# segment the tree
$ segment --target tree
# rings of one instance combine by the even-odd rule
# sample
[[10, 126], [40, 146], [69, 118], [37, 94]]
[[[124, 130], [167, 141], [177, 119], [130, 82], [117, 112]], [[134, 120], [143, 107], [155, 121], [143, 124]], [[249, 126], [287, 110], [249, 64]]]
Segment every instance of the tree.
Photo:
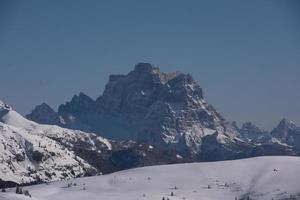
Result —
[[22, 188], [18, 186], [16, 188], [16, 194], [23, 194]]
[[25, 190], [24, 193], [24, 195], [30, 197], [31, 199], [31, 195], [28, 190]]

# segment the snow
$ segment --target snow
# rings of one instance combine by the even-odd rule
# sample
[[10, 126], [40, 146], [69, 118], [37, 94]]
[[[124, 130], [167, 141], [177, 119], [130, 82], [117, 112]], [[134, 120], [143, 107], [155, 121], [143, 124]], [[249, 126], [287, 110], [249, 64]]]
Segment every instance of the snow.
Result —
[[36, 128], [37, 127], [37, 123], [30, 121], [25, 118], [15, 111], [14, 110], [10, 110], [4, 115], [0, 115], [1, 119], [2, 122], [8, 125], [10, 125], [16, 127], [24, 128], [26, 130], [31, 130]]
[[[76, 176], [83, 176], [86, 170], [96, 170], [73, 152], [71, 148], [67, 149], [66, 147], [70, 147], [78, 141], [89, 143], [92, 150], [96, 150], [95, 142], [102, 144], [103, 148], [110, 150], [112, 149], [111, 143], [106, 138], [98, 137], [95, 134], [82, 132], [81, 131], [65, 129], [57, 126], [47, 125], [42, 125], [28, 120], [8, 106], [0, 101], [0, 179], [8, 181], [12, 181], [18, 183], [25, 182], [29, 183], [35, 181], [37, 176], [44, 181], [52, 181], [59, 180]], [[43, 156], [42, 161], [37, 162], [32, 159], [33, 152], [40, 152]]]
[[109, 150], [112, 150], [112, 146], [110, 142], [109, 143], [108, 139], [104, 138], [99, 136], [98, 139], [100, 142], [105, 144]]
[[[152, 200], [156, 199], [160, 200], [164, 197], [173, 200], [185, 199], [188, 200], [231, 200], [248, 196], [254, 200], [277, 200], [286, 198], [292, 195], [299, 195], [300, 191], [299, 185], [300, 175], [299, 171], [300, 167], [300, 157], [258, 157], [254, 158], [231, 161], [168, 165], [139, 168], [123, 171], [107, 175], [76, 179], [27, 187], [25, 189], [29, 191], [32, 195], [34, 200], [80, 200], [85, 199], [94, 200], [98, 199], [113, 200]], [[0, 193], [0, 199], [22, 200], [29, 199], [21, 195], [13, 194], [15, 189], [11, 189], [6, 193]], [[71, 183], [78, 184], [69, 188], [65, 186]], [[174, 196], [169, 195], [173, 192]]]
[[[76, 175], [83, 174], [83, 167], [80, 166], [78, 160], [79, 160], [88, 168], [92, 168], [85, 162], [79, 158], [76, 161], [74, 153], [67, 150], [53, 139], [29, 132], [23, 129], [17, 128], [0, 122], [0, 161], [0, 179], [20, 183], [33, 182], [37, 176], [46, 181], [60, 180], [64, 177], [63, 173], [69, 174], [72, 168]], [[34, 151], [42, 153], [44, 160], [38, 163], [32, 160], [31, 156]], [[55, 174], [51, 178], [46, 175], [49, 174]]]

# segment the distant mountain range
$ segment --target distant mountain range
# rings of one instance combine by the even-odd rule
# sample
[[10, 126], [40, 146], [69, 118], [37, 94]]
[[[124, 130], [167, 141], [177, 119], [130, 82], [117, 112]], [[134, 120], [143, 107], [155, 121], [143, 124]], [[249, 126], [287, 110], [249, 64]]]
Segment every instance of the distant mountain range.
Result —
[[[235, 123], [228, 122], [209, 104], [204, 99], [202, 89], [189, 74], [160, 72], [159, 68], [147, 63], [138, 63], [133, 70], [126, 75], [111, 75], [102, 95], [95, 100], [82, 93], [73, 97], [70, 102], [61, 105], [57, 112], [45, 103], [38, 106], [24, 118], [6, 104], [1, 103], [0, 119], [2, 143], [0, 141], [0, 147], [4, 153], [2, 157], [3, 168], [7, 168], [7, 173], [0, 175], [2, 180], [21, 183], [19, 179], [10, 178], [9, 173], [14, 174], [13, 168], [21, 174], [27, 174], [26, 179], [27, 183], [40, 180], [48, 181], [77, 176], [92, 175], [99, 173], [106, 173], [139, 166], [186, 162], [225, 160], [264, 155], [299, 155], [300, 149], [300, 129], [292, 122], [285, 119], [271, 132], [262, 131], [251, 122], [244, 123], [240, 129]], [[39, 160], [32, 159], [32, 154], [37, 151]], [[30, 174], [26, 167], [29, 163], [34, 173]], [[52, 176], [44, 175], [45, 171], [51, 171]], [[60, 167], [53, 167], [55, 163], [61, 163]], [[60, 159], [68, 162], [56, 162], [55, 159]], [[9, 138], [18, 138], [15, 142]], [[62, 175], [66, 168], [70, 170]], [[52, 151], [54, 143], [57, 147]], [[22, 159], [18, 159], [19, 155], [23, 155]]]
[[276, 144], [285, 144], [296, 148], [300, 148], [299, 129], [293, 122], [283, 119], [275, 129], [269, 133], [260, 129], [250, 122], [246, 122], [240, 129], [235, 123], [230, 123], [210, 105], [204, 99], [202, 89], [189, 74], [175, 73], [165, 73], [160, 71], [159, 68], [147, 63], [140, 63], [135, 66], [134, 70], [125, 75], [111, 75], [105, 88], [104, 93], [95, 100], [82, 93], [73, 97], [71, 101], [61, 105], [57, 113], [45, 103], [38, 106], [26, 117], [39, 123], [57, 125], [72, 129], [77, 129], [88, 132], [93, 132], [108, 138], [118, 140], [132, 140], [146, 142], [162, 148], [173, 148], [181, 151], [186, 150], [196, 154], [200, 152], [203, 145], [203, 138], [212, 138], [218, 144], [237, 143]]

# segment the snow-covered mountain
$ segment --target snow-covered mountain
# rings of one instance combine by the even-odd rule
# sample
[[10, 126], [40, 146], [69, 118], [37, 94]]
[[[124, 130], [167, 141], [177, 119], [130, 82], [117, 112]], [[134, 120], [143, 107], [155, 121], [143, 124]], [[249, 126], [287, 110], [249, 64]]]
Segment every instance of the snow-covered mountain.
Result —
[[183, 157], [178, 155], [176, 151], [170, 150], [162, 150], [148, 144], [140, 143], [133, 141], [122, 141], [118, 142], [106, 139], [95, 134], [63, 128], [55, 125], [44, 125], [28, 120], [15, 111], [12, 107], [0, 101], [0, 167], [0, 187], [14, 186], [16, 184], [30, 184], [40, 182], [47, 182], [83, 176], [87, 176], [105, 173], [109, 173], [125, 169], [143, 166], [172, 163], [189, 162], [194, 161], [189, 157]]
[[[277, 200], [300, 199], [300, 193], [299, 184], [300, 176], [299, 172], [300, 166], [300, 157], [259, 157], [254, 158], [230, 161], [214, 162], [157, 166], [133, 169], [102, 176], [74, 179], [68, 181], [58, 182], [27, 187], [23, 190], [28, 190], [34, 200], [78, 200], [85, 199], [94, 200], [98, 199], [113, 200], [130, 200], [137, 199], [152, 200], [156, 199], [160, 200], [164, 199], [175, 200], [183, 199], [190, 200], [235, 200], [233, 199], [244, 200], [248, 199], [257, 200]], [[5, 193], [0, 193], [0, 199], [21, 200], [30, 199], [22, 195], [15, 194], [15, 189], [10, 189]]]
[[36, 182], [52, 181], [97, 174], [99, 171], [79, 156], [74, 150], [74, 145], [79, 144], [85, 144], [85, 148], [104, 149], [110, 149], [111, 145], [108, 140], [92, 134], [87, 134], [80, 131], [65, 129], [57, 126], [43, 125], [28, 120], [15, 111], [8, 105], [0, 101], [0, 161], [0, 177], [1, 181], [10, 181], [15, 183], [24, 184]]
[[[25, 118], [18, 113], [8, 105], [0, 101], [0, 131], [1, 169], [0, 186], [18, 183], [44, 182], [74, 177], [109, 173], [125, 169], [152, 165], [182, 163], [200, 161], [216, 161], [270, 155], [299, 155], [300, 150], [299, 129], [291, 122], [284, 120], [270, 133], [261, 130], [251, 123], [246, 123], [240, 128], [234, 123], [229, 123], [211, 106], [204, 99], [202, 90], [190, 75], [178, 73], [163, 73], [156, 67], [146, 63], [140, 63], [135, 66], [134, 70], [126, 75], [111, 75], [102, 96], [95, 100], [82, 93], [73, 97], [71, 101], [60, 106], [57, 113], [45, 103], [38, 106]], [[106, 136], [117, 140], [106, 139], [101, 136]]]

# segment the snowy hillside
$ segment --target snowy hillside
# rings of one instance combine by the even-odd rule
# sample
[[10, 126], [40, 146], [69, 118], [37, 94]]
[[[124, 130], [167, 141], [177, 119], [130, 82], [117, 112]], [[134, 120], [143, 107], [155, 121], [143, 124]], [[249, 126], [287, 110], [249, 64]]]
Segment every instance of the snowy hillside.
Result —
[[77, 143], [89, 144], [87, 148], [96, 148], [97, 145], [107, 149], [111, 148], [110, 143], [106, 140], [91, 134], [87, 134], [80, 131], [68, 130], [57, 126], [41, 125], [26, 119], [7, 105], [0, 101], [0, 173], [0, 180], [6, 181], [10, 181], [21, 184], [24, 183], [33, 183], [33, 182], [62, 180], [73, 177], [80, 177], [86, 175], [93, 175], [97, 174], [97, 170], [89, 164], [83, 159], [77, 156], [71, 147]]
[[[78, 200], [85, 199], [94, 200], [98, 199], [113, 200], [162, 200], [163, 198], [173, 200], [185, 199], [188, 200], [221, 200], [247, 199], [248, 195], [252, 200], [279, 200], [289, 198], [292, 194], [296, 199], [300, 199], [300, 158], [296, 157], [259, 157], [255, 158], [231, 161], [169, 165], [140, 168], [119, 172], [108, 175], [85, 178], [75, 179], [67, 181], [39, 185], [23, 188], [30, 191], [33, 200]], [[0, 193], [0, 199], [9, 199], [13, 200], [22, 199], [30, 199], [22, 195], [14, 194], [14, 189], [10, 189], [7, 193]]]

